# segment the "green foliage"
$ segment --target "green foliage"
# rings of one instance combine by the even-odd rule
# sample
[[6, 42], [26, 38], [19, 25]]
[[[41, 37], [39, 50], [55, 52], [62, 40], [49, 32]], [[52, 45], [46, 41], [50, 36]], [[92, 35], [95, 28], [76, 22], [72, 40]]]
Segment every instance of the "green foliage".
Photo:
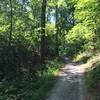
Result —
[[83, 24], [79, 23], [81, 24], [78, 24], [71, 29], [73, 30], [70, 30], [68, 34], [66, 36], [66, 41], [69, 48], [70, 49], [67, 49], [68, 54], [70, 51], [72, 55], [73, 54], [80, 52], [78, 51], [83, 51], [87, 50], [88, 51], [94, 49], [94, 45], [95, 45], [93, 41], [93, 40], [95, 37], [94, 32], [93, 34], [92, 30], [89, 30], [88, 27]]
[[[35, 65], [39, 65], [40, 64], [41, 42], [40, 44], [41, 38], [41, 13], [42, 1], [40, 0], [11, 0], [12, 6], [11, 5], [9, 1], [10, 0], [0, 0], [0, 99], [3, 100], [17, 100], [15, 99], [28, 100], [29, 98], [32, 100], [44, 100], [44, 97], [46, 93], [51, 87], [53, 84], [55, 75], [57, 75], [60, 65], [61, 67], [60, 61], [56, 60], [52, 61], [47, 61], [46, 66], [35, 67]], [[75, 57], [75, 61], [81, 61], [86, 62], [88, 58], [92, 57], [92, 52], [100, 50], [100, 4], [99, 0], [47, 0], [47, 8], [45, 13], [46, 15], [46, 27], [44, 28], [45, 34], [43, 33], [45, 35], [43, 40], [44, 40], [45, 57], [46, 59], [50, 59], [55, 58], [56, 46], [58, 47], [60, 56], [68, 56]], [[56, 11], [56, 4], [58, 7], [58, 19], [57, 23], [55, 23]], [[99, 71], [95, 70], [96, 73], [92, 72], [90, 72], [95, 74]], [[11, 18], [12, 20], [12, 27], [11, 24]], [[9, 45], [9, 42], [11, 42], [11, 45]], [[11, 14], [11, 10], [12, 9], [12, 16]], [[56, 29], [56, 24], [58, 24]], [[12, 80], [11, 82], [8, 80]], [[11, 33], [11, 38], [10, 36]], [[43, 70], [38, 70], [41, 69]], [[31, 70], [32, 72], [29, 71]]]
[[66, 53], [69, 55], [71, 55], [79, 53], [80, 51], [82, 52], [89, 51], [89, 52], [95, 49], [96, 50], [98, 50], [100, 47], [100, 35], [99, 37], [100, 29], [99, 31], [100, 27], [99, 28], [100, 24], [100, 19], [99, 21], [100, 15], [100, 6], [99, 8], [100, 2], [97, 0], [72, 0], [74, 3], [75, 10], [74, 12], [75, 24], [73, 28], [67, 32], [67, 35], [65, 36], [66, 40], [66, 49], [67, 47]]
[[60, 68], [62, 64], [60, 60], [60, 64], [58, 61], [59, 60], [56, 60], [52, 61], [48, 61], [48, 62], [45, 69], [43, 70], [37, 71], [34, 76], [34, 72], [28, 73], [30, 74], [24, 73], [25, 74], [20, 74], [20, 76], [17, 76], [17, 79], [13, 79], [12, 81], [8, 80], [8, 82], [6, 79], [1, 81], [0, 84], [0, 100], [14, 100], [18, 99], [29, 100], [27, 99], [32, 100], [44, 100], [46, 95], [47, 95], [54, 83], [54, 79], [56, 76], [54, 75], [58, 74]]
[[100, 72], [100, 55], [98, 52], [96, 55], [91, 57], [88, 61], [87, 66], [89, 66], [89, 68], [88, 68], [86, 73], [85, 76], [85, 80], [87, 88], [87, 89], [89, 92], [90, 95], [91, 93], [91, 99], [94, 100], [99, 100], [100, 98], [99, 94], [100, 94], [99, 90], [100, 92], [99, 86], [100, 88], [100, 74], [99, 76]]
[[[81, 0], [78, 0], [75, 11], [75, 15], [76, 21], [77, 23], [81, 23], [80, 22], [86, 26], [87, 26], [88, 29], [94, 31], [92, 32], [96, 35], [95, 40], [95, 42], [99, 42], [100, 40], [100, 35], [99, 37], [100, 29], [100, 24], [99, 26], [100, 22], [100, 18], [99, 20], [100, 16], [100, 5], [99, 7], [100, 3], [99, 0], [90, 0], [92, 1], [88, 0], [83, 0], [85, 1]], [[99, 45], [97, 45], [98, 47], [99, 49]]]
[[81, 62], [86, 63], [87, 62], [89, 58], [93, 56], [93, 53], [85, 52], [81, 53], [81, 51], [79, 54], [75, 55], [76, 56], [72, 59], [76, 62]]
[[99, 90], [100, 92], [100, 87], [99, 89], [100, 85], [100, 62], [96, 62], [95, 65], [94, 63], [90, 71], [88, 72], [87, 73], [85, 78], [86, 84], [88, 88], [88, 90], [92, 91], [94, 96], [94, 99], [92, 100], [99, 100], [100, 98], [99, 92], [100, 94]]
[[89, 88], [94, 89], [99, 86], [100, 82], [100, 62], [98, 63], [97, 63], [93, 65], [91, 70], [90, 71], [87, 75], [87, 81], [88, 83], [87, 84]]

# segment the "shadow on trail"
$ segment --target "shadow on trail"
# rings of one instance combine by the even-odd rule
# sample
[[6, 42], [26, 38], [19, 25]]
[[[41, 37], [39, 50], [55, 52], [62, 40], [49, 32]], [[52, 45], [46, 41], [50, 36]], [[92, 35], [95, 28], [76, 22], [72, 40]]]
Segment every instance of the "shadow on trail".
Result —
[[48, 96], [47, 100], [86, 100], [85, 97], [85, 93], [84, 78], [84, 69], [81, 68], [80, 65], [81, 64], [73, 63], [74, 62], [66, 64], [64, 68], [61, 69], [61, 72], [60, 72], [58, 77], [57, 78], [56, 83], [52, 91], [51, 90], [51, 94]]

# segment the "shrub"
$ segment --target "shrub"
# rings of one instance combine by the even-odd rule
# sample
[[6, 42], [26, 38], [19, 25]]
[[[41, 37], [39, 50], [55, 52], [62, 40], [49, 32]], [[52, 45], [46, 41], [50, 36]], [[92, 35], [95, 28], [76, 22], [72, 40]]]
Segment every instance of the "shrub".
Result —
[[93, 96], [94, 99], [92, 100], [100, 100], [100, 94], [99, 96], [100, 92], [100, 61], [95, 63], [94, 63], [90, 71], [88, 73], [87, 71], [86, 78], [85, 77], [86, 81], [85, 79], [88, 90], [92, 92]]
[[58, 60], [53, 60], [55, 61], [48, 61], [47, 65], [46, 63], [46, 68], [38, 70], [34, 75], [34, 72], [21, 74], [20, 76], [17, 76], [17, 78], [12, 80], [12, 81], [4, 79], [0, 82], [0, 100], [44, 100], [46, 95], [47, 95], [50, 90], [52, 87], [55, 81], [54, 80], [57, 74], [58, 73], [61, 66], [61, 61], [59, 64]]
[[83, 25], [85, 24], [80, 23], [78, 24], [72, 28], [72, 31], [71, 29], [67, 35], [66, 36], [67, 47], [68, 45], [67, 49], [69, 46], [69, 49], [67, 51], [68, 55], [70, 52], [71, 55], [74, 54], [78, 53], [80, 51], [88, 51], [94, 49], [94, 45], [95, 46], [93, 41], [94, 41], [95, 36], [92, 30], [87, 28], [87, 26]]
[[91, 51], [91, 53], [87, 52], [81, 52], [83, 53], [80, 52], [77, 56], [76, 54], [73, 60], [76, 62], [81, 62], [86, 63], [91, 56], [93, 55]]

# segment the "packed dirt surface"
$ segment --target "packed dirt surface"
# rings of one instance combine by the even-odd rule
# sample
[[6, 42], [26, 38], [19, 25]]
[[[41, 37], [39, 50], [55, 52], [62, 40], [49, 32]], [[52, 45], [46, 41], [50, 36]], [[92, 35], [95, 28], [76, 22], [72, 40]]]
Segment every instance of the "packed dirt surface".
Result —
[[79, 65], [75, 63], [68, 63], [70, 64], [66, 64], [64, 68], [61, 69], [61, 72], [60, 72], [56, 81], [56, 83], [50, 94], [47, 98], [46, 100], [86, 100], [86, 96], [84, 95], [86, 95], [86, 91], [84, 81], [84, 76], [85, 68], [80, 65]]

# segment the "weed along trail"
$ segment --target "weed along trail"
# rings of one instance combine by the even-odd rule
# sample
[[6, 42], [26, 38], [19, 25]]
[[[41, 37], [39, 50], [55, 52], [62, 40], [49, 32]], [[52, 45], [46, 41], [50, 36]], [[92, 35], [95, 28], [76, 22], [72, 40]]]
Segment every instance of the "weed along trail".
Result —
[[86, 92], [85, 86], [84, 83], [84, 74], [85, 70], [82, 66], [81, 68], [81, 65], [78, 65], [74, 63], [68, 63], [70, 64], [66, 64], [64, 68], [62, 68], [60, 74], [59, 74], [57, 79], [56, 82], [56, 83], [50, 94], [47, 98], [46, 100], [86, 100], [85, 96]]

